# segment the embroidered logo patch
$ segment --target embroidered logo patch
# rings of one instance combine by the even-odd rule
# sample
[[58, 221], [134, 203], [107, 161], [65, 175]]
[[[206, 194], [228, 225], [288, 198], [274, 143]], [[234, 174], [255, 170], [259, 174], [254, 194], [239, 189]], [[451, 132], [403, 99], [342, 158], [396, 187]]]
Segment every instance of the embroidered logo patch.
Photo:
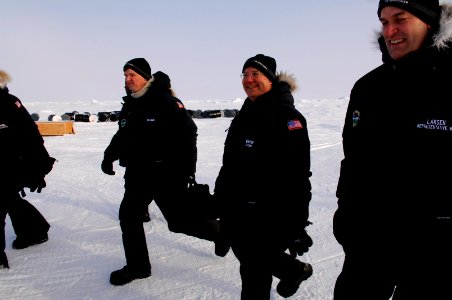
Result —
[[247, 140], [249, 139], [245, 140], [245, 147], [251, 148], [252, 146], [253, 148], [254, 142], [253, 140]]
[[18, 101], [16, 101], [15, 104], [18, 108], [21, 108], [21, 103]]
[[184, 109], [184, 106], [181, 102], [177, 102], [178, 107], [182, 109], [183, 107]]
[[353, 127], [357, 126], [360, 120], [360, 112], [357, 110], [355, 110], [352, 115]]
[[287, 122], [288, 129], [291, 130], [295, 130], [302, 129], [303, 127], [300, 121], [296, 119], [292, 120], [291, 120]]

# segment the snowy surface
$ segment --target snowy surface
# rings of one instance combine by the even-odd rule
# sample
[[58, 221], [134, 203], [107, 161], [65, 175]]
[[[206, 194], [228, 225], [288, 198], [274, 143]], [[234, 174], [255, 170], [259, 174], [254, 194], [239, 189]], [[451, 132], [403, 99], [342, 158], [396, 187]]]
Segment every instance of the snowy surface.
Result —
[[[48, 242], [21, 250], [12, 249], [11, 244], [15, 236], [8, 216], [6, 223], [6, 251], [11, 269], [0, 270], [0, 299], [217, 299], [240, 299], [241, 282], [238, 263], [231, 251], [223, 258], [215, 257], [213, 243], [168, 231], [166, 222], [155, 204], [150, 205], [151, 222], [144, 224], [152, 268], [152, 276], [120, 287], [112, 286], [109, 282], [110, 273], [124, 266], [125, 262], [118, 219], [118, 208], [123, 195], [123, 168], [115, 164], [116, 176], [105, 175], [100, 168], [103, 153], [118, 125], [112, 122], [85, 123], [75, 122], [75, 133], [62, 136], [45, 137], [45, 144], [50, 154], [58, 160], [53, 170], [46, 178], [47, 186], [41, 193], [27, 193], [26, 199], [36, 206], [51, 224]], [[290, 299], [332, 299], [334, 284], [343, 262], [343, 251], [332, 235], [332, 216], [337, 206], [335, 194], [340, 162], [342, 158], [341, 133], [348, 99], [313, 99], [296, 101], [296, 107], [306, 116], [312, 148], [311, 157], [313, 175], [311, 179], [313, 195], [310, 208], [310, 220], [314, 223], [307, 229], [315, 243], [301, 259], [312, 264], [314, 269], [314, 275], [301, 285], [299, 291]], [[198, 129], [198, 149], [197, 182], [210, 184], [211, 192], [221, 164], [223, 145], [231, 118], [222, 117], [213, 119], [195, 119]], [[40, 102], [24, 103], [30, 113], [38, 113], [41, 121], [47, 121], [48, 115], [75, 111], [95, 113], [105, 111], [116, 111], [122, 109], [119, 101], [100, 101], [92, 100], [85, 102]], [[241, 108], [242, 100], [238, 99], [234, 101], [183, 101], [187, 109], [197, 110]], [[272, 299], [283, 299], [272, 289]], [[274, 278], [273, 287], [277, 285], [278, 279]]]

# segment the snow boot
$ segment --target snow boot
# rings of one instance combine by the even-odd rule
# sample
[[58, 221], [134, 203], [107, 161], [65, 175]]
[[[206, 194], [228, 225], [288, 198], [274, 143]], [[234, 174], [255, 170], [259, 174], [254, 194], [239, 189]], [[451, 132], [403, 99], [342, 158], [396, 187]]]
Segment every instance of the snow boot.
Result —
[[214, 241], [215, 245], [215, 254], [220, 257], [224, 257], [229, 252], [230, 246], [227, 242], [226, 240], [221, 239]]
[[296, 273], [291, 274], [285, 278], [281, 279], [277, 286], [277, 290], [278, 294], [285, 298], [287, 298], [295, 294], [300, 286], [301, 282], [307, 279], [312, 275], [313, 271], [311, 264], [301, 262], [297, 260], [297, 264], [298, 264]]
[[44, 234], [40, 234], [33, 237], [18, 237], [14, 240], [12, 244], [12, 248], [17, 249], [23, 249], [28, 247], [31, 246], [43, 243], [47, 241], [48, 241], [48, 234], [46, 233], [42, 233]]
[[143, 270], [134, 270], [127, 266], [127, 265], [122, 268], [122, 269], [112, 272], [110, 278], [110, 283], [113, 285], [123, 285], [129, 283], [134, 280], [146, 278], [152, 275], [150, 270], [145, 271]]

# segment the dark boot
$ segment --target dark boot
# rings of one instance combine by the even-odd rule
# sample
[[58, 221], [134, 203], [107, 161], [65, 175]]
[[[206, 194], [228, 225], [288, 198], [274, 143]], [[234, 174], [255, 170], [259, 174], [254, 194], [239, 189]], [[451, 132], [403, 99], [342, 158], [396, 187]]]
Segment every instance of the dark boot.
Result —
[[19, 236], [13, 241], [12, 246], [13, 249], [23, 249], [28, 247], [46, 242], [48, 239], [48, 235], [47, 233], [43, 233], [38, 235], [38, 234], [31, 236]]
[[214, 241], [215, 245], [215, 254], [220, 257], [224, 257], [229, 251], [230, 247], [229, 243], [225, 240], [221, 239]]
[[134, 270], [129, 267], [126, 264], [126, 266], [119, 270], [117, 270], [111, 273], [110, 278], [110, 283], [113, 285], [123, 285], [129, 283], [134, 280], [146, 278], [152, 275], [150, 269], [145, 271], [141, 270]]
[[307, 279], [312, 275], [313, 271], [311, 264], [301, 262], [295, 259], [295, 267], [290, 270], [286, 276], [282, 277], [276, 289], [279, 295], [286, 298], [291, 296], [295, 294], [300, 286], [301, 282]]

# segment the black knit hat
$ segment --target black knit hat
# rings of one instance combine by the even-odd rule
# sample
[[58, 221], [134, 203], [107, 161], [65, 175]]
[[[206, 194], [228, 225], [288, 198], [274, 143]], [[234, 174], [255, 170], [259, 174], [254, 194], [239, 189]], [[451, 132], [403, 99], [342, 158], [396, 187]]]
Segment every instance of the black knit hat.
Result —
[[143, 58], [134, 58], [126, 63], [123, 68], [123, 71], [126, 71], [127, 69], [131, 69], [133, 70], [147, 80], [148, 80], [152, 77], [151, 68], [148, 62]]
[[262, 72], [270, 81], [274, 81], [276, 78], [276, 62], [274, 58], [261, 54], [257, 54], [257, 55], [248, 59], [245, 63], [242, 69], [242, 74], [246, 68], [251, 67], [255, 68]]
[[153, 83], [152, 85], [159, 88], [168, 90], [171, 89], [171, 81], [168, 75], [161, 71], [157, 71], [157, 72], [153, 74], [154, 78], [155, 78]]
[[438, 0], [380, 0], [377, 13], [380, 18], [381, 11], [384, 7], [389, 6], [396, 7], [405, 10], [410, 13], [417, 17], [427, 24], [433, 26], [437, 26], [439, 21], [441, 10]]

